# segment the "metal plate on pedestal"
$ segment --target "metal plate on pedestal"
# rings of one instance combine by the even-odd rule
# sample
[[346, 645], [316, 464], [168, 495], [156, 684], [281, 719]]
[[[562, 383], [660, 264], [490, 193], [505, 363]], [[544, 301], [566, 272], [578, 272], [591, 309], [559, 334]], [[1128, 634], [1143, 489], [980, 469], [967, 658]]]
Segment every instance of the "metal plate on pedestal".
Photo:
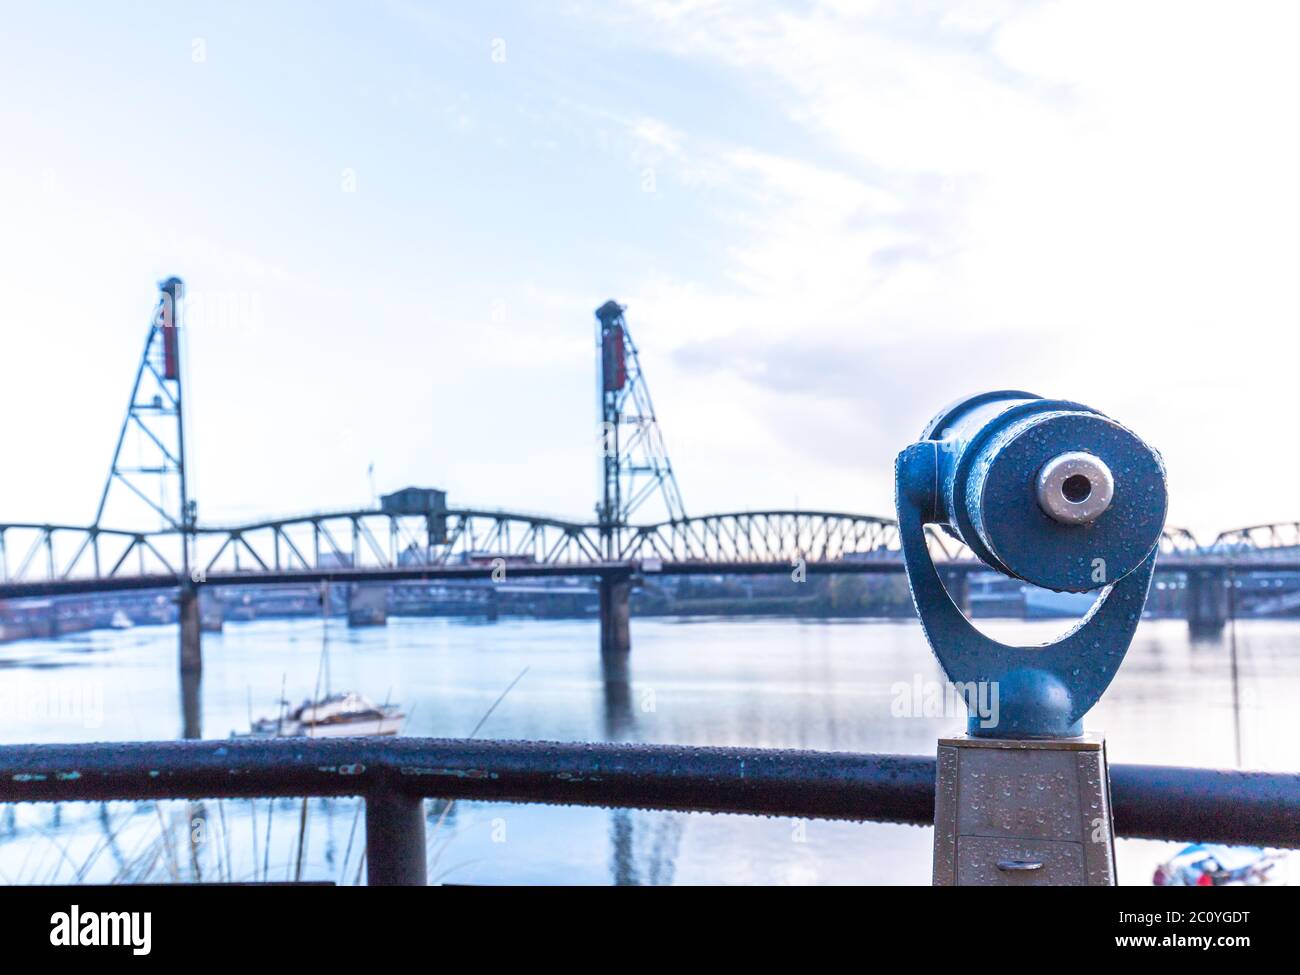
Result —
[[1052, 740], [983, 739], [962, 737], [939, 741], [935, 824], [934, 879], [935, 885], [1114, 885], [1113, 831], [1103, 739], [1092, 737]]

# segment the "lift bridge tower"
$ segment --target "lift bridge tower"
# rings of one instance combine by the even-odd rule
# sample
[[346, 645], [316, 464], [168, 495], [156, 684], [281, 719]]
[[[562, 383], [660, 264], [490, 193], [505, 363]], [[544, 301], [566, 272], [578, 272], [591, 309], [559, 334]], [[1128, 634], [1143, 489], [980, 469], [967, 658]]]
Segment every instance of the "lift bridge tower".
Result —
[[180, 313], [185, 284], [176, 276], [159, 283], [159, 299], [149, 327], [126, 411], [92, 527], [92, 535], [110, 519], [113, 527], [169, 532], [180, 549], [166, 554], [177, 561], [173, 562], [158, 551], [140, 550], [140, 559], [155, 558], [179, 570], [180, 667], [183, 675], [197, 677], [201, 670], [199, 599], [191, 569], [197, 505], [189, 494], [185, 437], [184, 366]]
[[670, 521], [685, 519], [681, 496], [656, 418], [646, 380], [624, 316], [625, 307], [610, 300], [595, 311], [598, 322], [600, 429], [604, 494], [596, 509], [605, 558], [614, 561], [621, 553], [622, 534], [633, 514], [658, 495]]
[[[623, 551], [623, 536], [633, 515], [658, 496], [669, 520], [678, 521], [686, 518], [679, 490], [653, 408], [649, 389], [624, 317], [625, 307], [610, 299], [596, 310], [599, 366], [598, 382], [603, 493], [596, 510], [604, 560], [619, 561]], [[625, 576], [601, 578], [600, 589], [602, 652], [625, 652], [631, 647], [628, 623], [631, 580]]]

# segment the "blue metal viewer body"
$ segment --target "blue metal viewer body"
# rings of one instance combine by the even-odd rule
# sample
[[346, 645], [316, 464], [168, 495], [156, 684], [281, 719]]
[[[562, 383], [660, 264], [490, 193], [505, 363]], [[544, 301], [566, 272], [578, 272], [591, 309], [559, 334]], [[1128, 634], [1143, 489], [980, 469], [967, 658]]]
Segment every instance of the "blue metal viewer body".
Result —
[[[972, 711], [967, 733], [974, 737], [1021, 738], [1063, 738], [1081, 735], [1083, 715], [1096, 703], [1117, 672], [1138, 623], [1150, 585], [1167, 508], [1165, 473], [1159, 454], [1127, 429], [1090, 407], [1016, 391], [1000, 391], [969, 397], [942, 411], [926, 429], [921, 440], [901, 451], [896, 463], [896, 499], [900, 537], [913, 599], [929, 643], [947, 676], [973, 704], [978, 687], [998, 686], [999, 716], [991, 728]], [[941, 526], [992, 569], [1034, 585], [1060, 591], [1101, 593], [1089, 613], [1073, 630], [1055, 642], [1036, 647], [1011, 647], [985, 636], [971, 624], [949, 596], [930, 557], [925, 532], [930, 523]]]

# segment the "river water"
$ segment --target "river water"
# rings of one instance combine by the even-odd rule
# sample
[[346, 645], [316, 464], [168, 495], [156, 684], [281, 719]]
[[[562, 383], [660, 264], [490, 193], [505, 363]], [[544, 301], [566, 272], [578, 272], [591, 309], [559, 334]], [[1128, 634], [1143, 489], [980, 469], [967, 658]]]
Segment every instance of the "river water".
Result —
[[[281, 690], [294, 702], [310, 696], [321, 677], [322, 644], [328, 643], [329, 685], [401, 704], [408, 714], [405, 735], [468, 736], [514, 739], [601, 740], [933, 754], [937, 736], [963, 731], [964, 712], [925, 695], [941, 675], [915, 622], [764, 619], [634, 619], [627, 671], [610, 682], [600, 660], [594, 621], [403, 619], [376, 628], [348, 629], [344, 622], [303, 620], [228, 623], [223, 633], [205, 634], [201, 724], [206, 738], [224, 738], [256, 716], [274, 715]], [[929, 883], [931, 832], [927, 827], [477, 803], [429, 804], [430, 879], [456, 883], [735, 884]], [[356, 883], [363, 841], [356, 800], [282, 800], [9, 806], [0, 816], [0, 882], [292, 878]], [[1300, 689], [1300, 623], [1248, 621], [1210, 641], [1190, 641], [1184, 622], [1144, 620], [1120, 674], [1086, 725], [1107, 735], [1110, 761], [1233, 767], [1239, 734], [1242, 767], [1294, 771], [1300, 761], [1291, 718]], [[175, 738], [180, 734], [175, 628], [159, 626], [0, 645], [0, 739], [7, 743]], [[1178, 844], [1119, 840], [1120, 882], [1144, 884]], [[1049, 640], [1066, 627], [1061, 622], [982, 621], [982, 630], [1021, 645]], [[1239, 648], [1238, 708], [1234, 708], [1229, 641]], [[1284, 880], [1298, 873], [1294, 855], [1279, 870]]]

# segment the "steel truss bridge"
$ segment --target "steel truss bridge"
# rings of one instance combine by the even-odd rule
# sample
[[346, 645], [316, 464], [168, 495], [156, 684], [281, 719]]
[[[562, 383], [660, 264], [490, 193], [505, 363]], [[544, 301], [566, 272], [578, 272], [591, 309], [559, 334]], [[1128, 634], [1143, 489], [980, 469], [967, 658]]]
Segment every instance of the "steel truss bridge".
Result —
[[[177, 586], [187, 580], [200, 585], [489, 577], [503, 571], [514, 577], [602, 575], [620, 570], [667, 573], [790, 571], [801, 564], [813, 572], [901, 572], [903, 568], [895, 522], [887, 518], [845, 513], [784, 510], [724, 513], [627, 527], [617, 534], [611, 551], [603, 526], [528, 513], [449, 507], [436, 515], [400, 515], [373, 509], [321, 512], [234, 525], [143, 532], [69, 525], [0, 523], [0, 598]], [[1232, 532], [1220, 535], [1214, 546], [1203, 547], [1185, 530], [1166, 530], [1161, 542], [1161, 566], [1170, 570], [1217, 562], [1230, 553], [1234, 561], [1255, 563], [1272, 551], [1299, 550], [1300, 525], [1291, 525], [1287, 534], [1278, 526], [1245, 530], [1254, 541], [1248, 551]], [[937, 529], [928, 537], [935, 562], [954, 571], [982, 568], [961, 543]], [[182, 547], [187, 537], [190, 543], [188, 571]]]

